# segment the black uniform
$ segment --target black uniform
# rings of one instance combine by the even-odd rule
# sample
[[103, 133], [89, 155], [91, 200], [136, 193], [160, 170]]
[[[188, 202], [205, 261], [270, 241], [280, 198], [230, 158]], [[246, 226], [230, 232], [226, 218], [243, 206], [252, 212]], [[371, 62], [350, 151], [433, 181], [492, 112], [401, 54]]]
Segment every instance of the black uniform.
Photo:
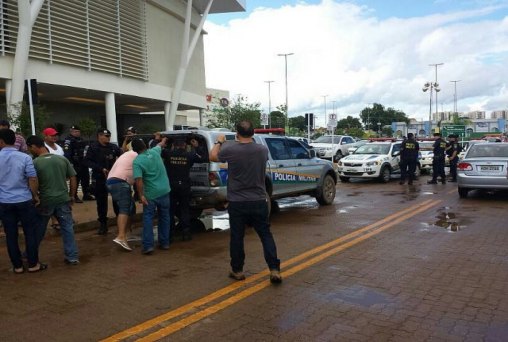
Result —
[[172, 150], [166, 149], [162, 150], [162, 156], [171, 186], [170, 201], [171, 231], [174, 231], [175, 223], [175, 216], [179, 217], [179, 225], [182, 230], [182, 236], [183, 240], [191, 240], [190, 219], [190, 213], [191, 187], [190, 170], [192, 165], [196, 162], [203, 162], [205, 159], [194, 151], [187, 152], [184, 147], [179, 147]]
[[[461, 151], [462, 153], [462, 149], [454, 137], [454, 141], [449, 142], [449, 147], [446, 152], [447, 156], [449, 157], [450, 167], [450, 177], [452, 182], [456, 182], [457, 178], [457, 166], [459, 158], [458, 156]], [[453, 156], [455, 152], [455, 157], [453, 157]]]
[[446, 183], [445, 168], [445, 157], [446, 141], [440, 137], [434, 142], [433, 147], [433, 173], [431, 183], [437, 183], [437, 176], [441, 177], [441, 181], [443, 184]]
[[409, 178], [409, 184], [413, 184], [412, 183], [415, 177], [415, 173], [418, 161], [419, 144], [415, 140], [414, 138], [409, 138], [403, 141], [401, 145], [400, 159], [401, 175], [401, 185], [405, 182], [406, 177]]
[[[92, 178], [95, 183], [95, 194], [97, 205], [98, 220], [101, 224], [101, 232], [105, 234], [107, 230], [108, 194], [106, 183], [107, 176], [103, 173], [103, 169], [107, 169], [109, 171], [118, 157], [122, 154], [122, 150], [117, 145], [110, 143], [103, 145], [96, 141], [94, 141], [89, 145], [85, 151], [84, 163], [87, 167], [92, 169]], [[113, 204], [115, 214], [117, 214], [118, 210], [117, 206]]]
[[86, 147], [89, 143], [88, 141], [84, 141], [81, 137], [77, 137], [70, 135], [65, 138], [64, 145], [64, 156], [70, 161], [74, 168], [77, 174], [77, 178], [78, 186], [81, 182], [81, 186], [83, 194], [83, 199], [92, 199], [89, 189], [90, 187], [90, 181], [89, 170], [87, 166], [83, 163], [84, 158], [84, 154]]

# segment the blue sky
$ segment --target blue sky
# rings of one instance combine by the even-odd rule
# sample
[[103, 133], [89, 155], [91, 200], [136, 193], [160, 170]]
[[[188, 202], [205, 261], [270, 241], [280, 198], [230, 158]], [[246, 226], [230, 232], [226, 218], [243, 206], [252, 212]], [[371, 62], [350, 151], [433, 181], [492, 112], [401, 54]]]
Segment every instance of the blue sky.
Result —
[[252, 102], [259, 102], [265, 111], [268, 106], [267, 80], [273, 80], [270, 96], [272, 109], [285, 102], [284, 73], [284, 60], [276, 55], [283, 53], [295, 53], [288, 58], [288, 104], [290, 116], [301, 115], [306, 112], [322, 113], [322, 123], [325, 116], [325, 98], [327, 102], [326, 115], [333, 110], [340, 118], [350, 115], [356, 115], [369, 104], [377, 103], [403, 111], [411, 117], [421, 120], [429, 117], [429, 93], [422, 93], [422, 84], [435, 79], [435, 69], [428, 64], [444, 63], [438, 70], [438, 78], [441, 88], [438, 100], [439, 111], [453, 110], [454, 89], [452, 80], [461, 80], [457, 85], [458, 112], [485, 111], [488, 118], [491, 111], [508, 109], [508, 0], [486, 0], [246, 0], [247, 12], [210, 15], [205, 26], [205, 63], [208, 87], [230, 91], [231, 99], [240, 94]]

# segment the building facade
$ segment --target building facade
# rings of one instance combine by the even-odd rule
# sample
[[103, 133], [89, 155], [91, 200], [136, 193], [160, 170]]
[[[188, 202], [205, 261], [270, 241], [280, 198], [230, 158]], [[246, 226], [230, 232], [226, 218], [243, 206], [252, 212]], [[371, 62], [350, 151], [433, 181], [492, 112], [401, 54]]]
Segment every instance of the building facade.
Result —
[[[232, 12], [245, 10], [245, 0], [223, 0], [219, 1], [201, 0], [45, 0], [34, 23], [31, 36], [28, 61], [21, 77], [25, 79], [36, 79], [39, 103], [45, 106], [53, 121], [69, 126], [78, 123], [83, 117], [89, 117], [96, 121], [97, 126], [106, 126], [113, 132], [122, 131], [126, 127], [148, 122], [162, 130], [172, 103], [177, 105], [178, 112], [184, 117], [187, 110], [206, 108], [206, 88], [202, 24], [208, 13]], [[0, 0], [0, 98], [0, 116], [4, 117], [10, 105], [16, 74], [17, 47], [25, 29], [16, 0]], [[161, 111], [166, 115], [148, 114], [139, 114]]]

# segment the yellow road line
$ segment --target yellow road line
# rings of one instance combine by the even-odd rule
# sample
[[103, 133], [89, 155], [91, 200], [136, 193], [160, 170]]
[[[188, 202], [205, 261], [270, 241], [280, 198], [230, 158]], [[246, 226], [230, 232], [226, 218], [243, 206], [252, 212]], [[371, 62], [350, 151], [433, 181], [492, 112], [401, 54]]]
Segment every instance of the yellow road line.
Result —
[[[230, 306], [262, 290], [270, 285], [269, 281], [265, 280], [230, 297], [216, 304], [211, 306], [171, 324], [166, 327], [137, 340], [143, 342], [156, 341], [174, 333], [198, 321]], [[412, 212], [407, 213], [392, 221], [366, 234], [314, 257], [313, 258], [293, 267], [286, 271], [282, 272], [282, 277], [288, 277], [317, 263], [339, 252], [355, 245], [383, 231], [440, 203], [441, 201], [437, 200], [420, 207]]]
[[[153, 327], [163, 322], [179, 316], [187, 312], [209, 303], [232, 292], [237, 290], [268, 275], [269, 272], [265, 270], [259, 273], [249, 277], [244, 282], [236, 282], [190, 303], [184, 305], [176, 309], [155, 317], [142, 323], [120, 332], [100, 341], [105, 342], [118, 341], [137, 334]], [[284, 268], [331, 247], [353, 238], [373, 228], [395, 219], [401, 215], [412, 212], [420, 207], [425, 205], [433, 200], [427, 200], [395, 213], [346, 235], [305, 252], [282, 263], [280, 267]]]

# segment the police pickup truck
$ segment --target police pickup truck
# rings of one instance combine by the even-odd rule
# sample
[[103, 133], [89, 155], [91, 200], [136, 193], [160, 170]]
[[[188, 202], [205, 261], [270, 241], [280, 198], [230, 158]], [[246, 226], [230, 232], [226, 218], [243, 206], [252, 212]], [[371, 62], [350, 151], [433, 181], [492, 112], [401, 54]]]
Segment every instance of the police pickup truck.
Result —
[[[255, 134], [254, 141], [267, 147], [269, 151], [267, 164], [266, 183], [267, 194], [272, 201], [277, 199], [302, 195], [310, 195], [316, 198], [317, 202], [322, 205], [328, 205], [332, 203], [335, 197], [336, 191], [337, 176], [330, 161], [317, 158], [314, 151], [306, 149], [302, 143], [295, 139], [277, 135]], [[213, 208], [221, 210], [225, 208], [226, 202], [226, 189], [228, 173], [228, 163], [207, 162], [195, 164], [191, 169], [192, 193], [191, 206], [193, 219], [198, 217], [204, 209]], [[188, 141], [195, 139], [199, 144], [196, 152], [207, 155], [219, 135], [225, 135], [226, 140], [235, 140], [235, 133], [230, 131], [220, 131], [199, 129], [161, 132], [169, 138], [168, 147], [171, 142], [177, 139], [184, 139]]]

